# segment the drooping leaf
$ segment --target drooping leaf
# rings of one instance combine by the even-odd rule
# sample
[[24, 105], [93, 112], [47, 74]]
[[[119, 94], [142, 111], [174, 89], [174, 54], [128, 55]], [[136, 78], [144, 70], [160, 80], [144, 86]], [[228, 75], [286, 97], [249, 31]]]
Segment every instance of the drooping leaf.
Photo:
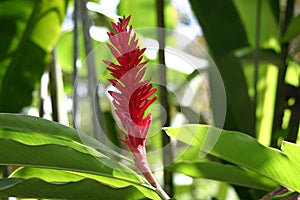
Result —
[[[279, 21], [280, 5], [279, 0], [268, 0], [264, 1], [260, 1], [261, 5], [260, 22], [260, 46], [265, 46], [271, 38], [275, 39], [279, 38], [280, 31], [278, 27]], [[247, 36], [249, 42], [252, 47], [256, 46], [255, 45], [256, 33], [256, 28], [257, 18], [256, 20], [257, 12], [257, 0], [248, 1], [238, 0], [234, 0], [233, 2], [237, 9], [244, 26]]]
[[[225, 128], [239, 130], [251, 134], [254, 132], [254, 109], [248, 93], [245, 75], [244, 74], [240, 63], [234, 52], [238, 49], [249, 46], [245, 29], [235, 5], [231, 0], [222, 1], [218, 0], [207, 1], [203, 0], [190, 0], [194, 12], [200, 24], [204, 34], [204, 36], [215, 63], [222, 77], [226, 92], [227, 110], [226, 115]], [[220, 86], [215, 84], [216, 80], [210, 77], [210, 83], [211, 97], [213, 101], [212, 107], [214, 116], [219, 116], [219, 108], [215, 108], [219, 98], [220, 93], [214, 92], [219, 90]], [[216, 125], [220, 127], [219, 123]]]
[[191, 5], [196, 16], [203, 30], [204, 35], [208, 45], [211, 51], [215, 55], [219, 55], [230, 52], [237, 49], [248, 45], [247, 37], [241, 20], [233, 1], [229, 0], [212, 0], [208, 1], [204, 0], [190, 0]]
[[[24, 167], [26, 168], [20, 168], [13, 173], [9, 178], [23, 178], [27, 179], [38, 178], [43, 180], [47, 182], [57, 183], [58, 182], [60, 183], [75, 182], [88, 179], [93, 180], [105, 185], [111, 187], [115, 189], [125, 188], [130, 186], [135, 188], [139, 192], [137, 193], [143, 192], [144, 196], [152, 199], [156, 199], [159, 197], [150, 186], [148, 187], [144, 185], [134, 184], [128, 181], [120, 179], [116, 179], [113, 177], [108, 177], [72, 171], [57, 170], [53, 169], [34, 168], [30, 168]], [[115, 194], [119, 192], [118, 190], [115, 190]], [[137, 192], [132, 191], [132, 195]]]
[[[0, 160], [1, 160], [0, 164], [23, 165], [27, 165], [31, 163], [35, 164], [40, 163], [46, 168], [48, 163], [53, 167], [65, 167], [71, 165], [72, 161], [67, 162], [68, 159], [74, 159], [74, 163], [77, 159], [79, 162], [74, 164], [79, 168], [84, 165], [84, 159], [92, 159], [91, 162], [96, 162], [98, 166], [102, 170], [108, 170], [107, 172], [112, 172], [110, 168], [122, 171], [127, 171], [129, 176], [132, 172], [133, 177], [135, 176], [133, 171], [130, 170], [126, 167], [119, 164], [115, 161], [109, 158], [90, 147], [71, 140], [67, 138], [51, 137], [51, 135], [42, 134], [30, 132], [16, 132], [5, 130], [0, 130], [0, 142], [6, 143], [1, 147], [4, 150], [0, 152], [1, 156]], [[42, 158], [43, 156], [41, 152], [34, 152], [35, 147], [41, 150], [47, 152], [47, 148], [53, 149], [53, 152], [47, 154], [53, 158], [52, 162], [51, 159], [46, 161], [42, 160], [38, 160], [38, 157]], [[6, 149], [14, 149], [14, 151], [5, 152], [5, 146], [10, 145], [10, 141], [16, 144], [19, 144], [21, 149], [10, 147]], [[69, 150], [58, 154], [66, 158], [61, 160], [60, 160], [54, 155], [61, 151], [58, 149], [65, 149]], [[18, 159], [19, 157], [19, 153], [24, 155], [22, 159]], [[24, 154], [23, 148], [25, 148], [28, 152]], [[71, 157], [67, 155], [72, 153], [70, 152], [74, 152]], [[140, 180], [137, 176], [133, 179]], [[37, 153], [36, 157], [32, 156]], [[7, 161], [6, 159], [11, 160], [13, 161]], [[45, 120], [46, 123], [50, 121]], [[56, 162], [59, 165], [55, 165]], [[96, 168], [92, 167], [96, 170], [97, 172]]]
[[[89, 137], [83, 133], [78, 132], [78, 131], [60, 124], [39, 118], [24, 115], [14, 114], [6, 114], [2, 113], [0, 116], [0, 165], [6, 165], [25, 166], [56, 169], [64, 170], [68, 170], [68, 176], [59, 174], [65, 178], [71, 175], [78, 177], [86, 178], [95, 180], [103, 184], [113, 187], [126, 187], [132, 185], [137, 188], [150, 198], [157, 198], [156, 193], [146, 185], [141, 185], [146, 183], [143, 178], [125, 166], [115, 161], [96, 151], [93, 147], [100, 149], [105, 152], [114, 152], [115, 155], [119, 155], [115, 152], [107, 149], [107, 147]], [[54, 176], [53, 170], [45, 169], [38, 169], [34, 177], [45, 179], [45, 176], [40, 177], [42, 172], [46, 173], [47, 177]]]
[[[232, 53], [228, 53], [221, 56], [216, 56], [215, 61], [222, 76], [223, 81], [225, 88], [226, 94], [227, 106], [226, 119], [224, 127], [228, 129], [232, 129], [244, 132], [250, 134], [254, 133], [254, 108], [248, 93], [248, 89], [245, 76], [240, 62], [238, 58]], [[215, 80], [209, 80], [212, 82]], [[212, 87], [211, 90], [215, 90]], [[218, 98], [217, 96], [212, 98]], [[218, 112], [216, 109], [214, 112]]]
[[78, 181], [68, 182], [47, 182], [41, 179], [35, 178], [26, 179], [18, 178], [10, 178], [8, 179], [0, 179], [0, 197], [10, 197], [33, 198], [41, 198], [76, 199], [101, 199], [105, 200], [110, 199], [118, 199], [121, 197], [125, 199], [141, 199], [145, 197], [142, 193], [132, 186], [129, 186], [121, 188], [113, 188], [90, 179], [83, 179]]
[[106, 152], [123, 159], [127, 159], [125, 157], [116, 152], [115, 152], [103, 144], [83, 133], [78, 130], [71, 128], [55, 122], [36, 117], [28, 116], [29, 115], [14, 114], [0, 113], [0, 129], [4, 129], [14, 131], [20, 131], [25, 133], [23, 134], [30, 133], [39, 133], [48, 135], [60, 138], [69, 139], [89, 146], [102, 151]]
[[3, 28], [0, 33], [1, 42], [0, 53], [0, 112], [20, 112], [24, 106], [28, 106], [31, 102], [32, 98], [32, 92], [39, 81], [44, 70], [51, 58], [51, 52], [59, 36], [61, 24], [64, 18], [66, 8], [67, 0], [58, 1], [44, 0], [5, 0], [0, 2], [0, 21]]
[[298, 178], [300, 175], [300, 169], [297, 163], [283, 152], [276, 149], [261, 145], [258, 141], [251, 137], [235, 131], [227, 131], [204, 125], [189, 125], [178, 128], [166, 128], [168, 135], [188, 144], [192, 145], [198, 148], [202, 151], [228, 161], [242, 167], [246, 168], [269, 178], [279, 183], [279, 184], [297, 191], [300, 192], [300, 184]]
[[298, 16], [292, 18], [291, 22], [289, 24], [286, 32], [284, 36], [283, 37], [283, 41], [286, 42], [287, 42], [292, 39], [298, 35], [299, 35], [300, 31], [300, 15], [296, 15]]
[[204, 178], [217, 180], [225, 182], [236, 185], [259, 189], [268, 191], [273, 190], [279, 185], [270, 179], [248, 170], [235, 166], [227, 164], [227, 165], [215, 162], [211, 162], [207, 161], [206, 162], [200, 161], [195, 161], [193, 162], [177, 162], [167, 167], [167, 170], [184, 174], [193, 178]]
[[3, 139], [10, 139], [23, 144], [33, 146], [48, 145], [55, 144], [63, 146], [66, 146], [83, 153], [90, 154], [90, 155], [103, 157], [103, 154], [100, 153], [92, 148], [67, 139], [53, 137], [46, 135], [34, 133], [27, 133], [25, 134], [21, 132], [15, 132], [3, 130], [0, 130], [0, 138]]
[[[119, 163], [99, 153], [96, 156], [95, 153], [91, 153], [89, 149], [83, 146], [82, 149], [86, 148], [86, 153], [76, 150], [69, 146], [65, 146], [57, 144], [41, 144], [34, 146], [34, 142], [32, 145], [21, 143], [9, 138], [0, 138], [0, 151], [1, 149], [0, 158], [0, 165], [30, 166], [70, 170], [73, 171], [89, 173], [106, 176], [110, 176], [123, 179], [140, 184], [144, 182], [142, 178], [130, 169]], [[8, 151], [6, 150], [11, 149]]]

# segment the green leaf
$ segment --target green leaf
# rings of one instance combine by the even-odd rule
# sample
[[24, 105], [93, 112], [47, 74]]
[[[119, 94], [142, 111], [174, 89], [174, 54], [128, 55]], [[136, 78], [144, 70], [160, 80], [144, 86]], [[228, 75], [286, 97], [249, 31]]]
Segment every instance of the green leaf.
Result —
[[300, 31], [300, 15], [296, 15], [298, 16], [292, 18], [291, 22], [289, 24], [286, 32], [283, 37], [283, 42], [287, 42], [294, 38], [295, 37], [299, 35]]
[[[75, 130], [51, 121], [23, 115], [13, 114], [0, 114], [0, 126], [3, 130], [0, 131], [0, 165], [5, 165], [26, 166], [48, 168], [69, 170], [68, 175], [72, 174], [77, 177], [82, 177], [96, 180], [104, 184], [111, 186], [127, 187], [133, 185], [152, 199], [157, 194], [146, 186], [140, 186], [145, 183], [143, 178], [125, 166], [107, 157], [88, 146], [76, 142], [81, 140], [75, 135], [80, 133]], [[85, 141], [93, 141], [90, 143], [99, 146], [86, 135]], [[49, 172], [52, 177], [55, 173], [51, 170], [45, 172], [49, 178]], [[42, 172], [40, 168], [37, 174], [41, 177]], [[13, 149], [13, 151], [5, 151], [8, 149]], [[64, 174], [64, 178], [69, 177]], [[103, 150], [104, 146], [100, 146]]]
[[25, 134], [21, 132], [11, 132], [0, 130], [0, 139], [11, 139], [20, 143], [25, 144], [31, 146], [37, 146], [49, 144], [56, 144], [58, 145], [70, 147], [78, 151], [95, 156], [99, 156], [103, 157], [103, 154], [102, 154], [91, 148], [78, 143], [73, 141], [60, 138], [51, 137], [47, 135], [38, 134], [34, 133], [29, 133]]
[[[260, 46], [264, 46], [268, 43], [271, 38], [278, 39], [280, 35], [280, 30], [278, 25], [279, 21], [280, 5], [279, 0], [269, 0], [265, 1], [261, 1], [260, 25]], [[256, 33], [256, 25], [257, 21], [256, 17], [257, 9], [257, 0], [248, 1], [240, 0], [233, 0], [234, 3], [238, 11], [246, 31], [248, 40], [252, 47], [256, 46], [255, 45]]]
[[[144, 183], [144, 179], [133, 171], [121, 164], [85, 146], [74, 143], [71, 144], [67, 141], [60, 140], [60, 144], [50, 143], [49, 144], [41, 142], [44, 139], [40, 137], [32, 137], [28, 140], [28, 144], [16, 141], [12, 138], [0, 138], [0, 165], [4, 165], [27, 166], [48, 168], [61, 169], [106, 176], [129, 181], [138, 184]], [[13, 149], [13, 151], [7, 151], [7, 149]]]
[[[99, 154], [98, 156], [88, 154], [77, 151], [70, 147], [53, 144], [40, 145], [36, 146], [26, 145], [7, 138], [0, 138], [0, 151], [6, 153], [0, 153], [0, 165], [12, 165], [45, 168], [47, 169], [40, 169], [32, 168], [34, 169], [22, 168], [11, 176], [25, 178], [42, 178], [51, 181], [76, 181], [89, 178], [111, 187], [122, 187], [133, 186], [150, 198], [156, 199], [157, 195], [151, 188], [153, 188], [145, 182], [143, 178], [131, 170], [119, 163], [113, 160]], [[4, 151], [4, 149], [14, 149], [14, 151]], [[59, 171], [53, 169], [66, 170], [68, 171]]]
[[61, 24], [64, 18], [66, 8], [67, 0], [58, 1], [44, 0], [5, 0], [0, 2], [0, 21], [3, 28], [0, 33], [1, 42], [0, 53], [0, 112], [20, 112], [23, 107], [30, 105], [32, 98], [32, 92], [39, 81], [44, 70], [51, 58], [51, 52], [59, 36]]
[[[59, 39], [58, 39], [56, 48], [57, 54], [57, 58], [62, 67], [63, 71], [67, 73], [72, 73], [73, 71], [73, 52], [69, 50], [73, 49], [74, 32], [73, 31], [69, 31], [61, 34]], [[79, 59], [83, 61], [85, 58], [84, 44], [83, 39], [83, 35], [82, 31], [78, 31], [78, 44], [79, 46], [78, 51], [79, 56], [78, 54]]]
[[190, 0], [191, 5], [204, 33], [206, 40], [211, 51], [215, 55], [219, 55], [230, 52], [239, 48], [243, 47], [248, 44], [246, 33], [243, 26], [242, 22], [233, 2], [234, 1], [228, 0], [209, 0], [211, 1], [203, 0]]
[[54, 137], [67, 139], [72, 140], [77, 142], [94, 148], [102, 151], [107, 152], [119, 158], [124, 159], [130, 162], [129, 159], [110, 149], [110, 148], [99, 142], [95, 139], [79, 131], [74, 129], [55, 122], [36, 117], [28, 116], [29, 115], [14, 114], [0, 113], [0, 129], [4, 129], [12, 131], [20, 131], [24, 134], [39, 133], [48, 135]]
[[41, 179], [35, 178], [28, 179], [16, 178], [11, 178], [7, 179], [0, 179], [0, 197], [6, 197], [37, 198], [48, 198], [71, 199], [111, 199], [111, 200], [120, 198], [125, 199], [141, 199], [145, 197], [142, 192], [138, 191], [135, 187], [129, 186], [122, 188], [113, 188], [90, 179], [83, 179], [79, 181], [69, 182], [47, 182]]
[[291, 143], [286, 141], [284, 141], [281, 148], [284, 152], [289, 158], [290, 159], [296, 164], [298, 164], [299, 168], [300, 166], [300, 156], [299, 158], [300, 152], [300, 145], [298, 144]]
[[[117, 189], [118, 188], [123, 188], [127, 187], [132, 186], [139, 192], [141, 192], [147, 197], [153, 199], [159, 199], [158, 195], [154, 191], [151, 186], [133, 184], [130, 182], [122, 180], [119, 180], [113, 177], [109, 177], [101, 176], [85, 173], [80, 173], [72, 171], [57, 170], [53, 169], [31, 168], [26, 168], [21, 168], [15, 171], [11, 176], [11, 178], [27, 178], [25, 179], [37, 178], [41, 179], [47, 182], [73, 182], [82, 180], [89, 179], [97, 181], [101, 184]], [[119, 191], [114, 191], [117, 192]]]
[[236, 185], [259, 189], [268, 191], [273, 190], [279, 185], [270, 179], [251, 171], [241, 168], [237, 166], [221, 164], [216, 162], [202, 161], [196, 161], [194, 162], [177, 162], [167, 167], [167, 170], [184, 174], [193, 178], [204, 178], [217, 180], [225, 182]]
[[[227, 110], [225, 123], [224, 127], [249, 133], [249, 134], [253, 133], [254, 121], [254, 109], [249, 96], [246, 80], [240, 62], [233, 52], [238, 49], [249, 46], [247, 36], [242, 21], [233, 1], [231, 0], [212, 0], [208, 1], [204, 0], [190, 0], [194, 12], [201, 26], [206, 41], [212, 54], [214, 61], [222, 77], [226, 92]], [[213, 104], [213, 116], [226, 115], [216, 107], [216, 104], [222, 104], [218, 102], [220, 98], [220, 93], [215, 91], [220, 91], [220, 85], [215, 85], [217, 81], [212, 77], [210, 81], [211, 97]], [[217, 122], [218, 127], [223, 125], [221, 125]]]
[[[250, 99], [248, 92], [247, 82], [240, 62], [238, 58], [232, 53], [228, 53], [221, 56], [216, 56], [214, 60], [221, 74], [225, 88], [226, 92], [227, 107], [226, 118], [224, 127], [228, 129], [232, 129], [241, 131], [250, 134], [254, 133], [254, 109], [253, 104]], [[217, 99], [219, 94], [217, 94], [211, 97]], [[215, 115], [217, 115], [219, 111], [218, 110], [214, 110]], [[211, 80], [212, 83], [215, 80]], [[211, 90], [215, 90], [212, 87]]]
[[[48, 182], [81, 181], [87, 179], [91, 179], [110, 187], [121, 188], [132, 186], [142, 193], [147, 197], [151, 199], [160, 199], [150, 185], [146, 182], [144, 178], [122, 164], [105, 156], [86, 144], [90, 144], [106, 152], [110, 152], [105, 145], [99, 145], [97, 141], [78, 131], [54, 122], [30, 116], [15, 114], [0, 114], [0, 165], [26, 166], [31, 168], [21, 168], [12, 175], [20, 178], [37, 178], [42, 179]], [[35, 169], [37, 167], [44, 169]]]
[[58, 123], [56, 122], [50, 121], [42, 118], [30, 116], [28, 115], [18, 114], [0, 113], [0, 128], [3, 129], [15, 131], [29, 132], [33, 132], [45, 134], [57, 137], [62, 138], [73, 140], [78, 142], [82, 142], [80, 141], [82, 135], [82, 138], [84, 133], [82, 133], [79, 131]]
[[204, 125], [188, 125], [178, 128], [166, 128], [167, 134], [185, 143], [195, 146], [200, 150], [222, 159], [226, 160], [239, 166], [244, 167], [269, 178], [279, 183], [279, 184], [299, 192], [300, 190], [300, 183], [298, 179], [300, 176], [300, 170], [299, 166], [295, 164], [294, 160], [290, 159], [286, 154], [279, 150], [261, 145], [258, 141], [251, 137], [235, 131], [227, 131]]
[[12, 173], [9, 177], [10, 178], [20, 178], [27, 179], [34, 178], [38, 178], [48, 182], [74, 182], [82, 180], [87, 177], [85, 177], [70, 173], [70, 172], [62, 170], [50, 169], [42, 168], [20, 167]]

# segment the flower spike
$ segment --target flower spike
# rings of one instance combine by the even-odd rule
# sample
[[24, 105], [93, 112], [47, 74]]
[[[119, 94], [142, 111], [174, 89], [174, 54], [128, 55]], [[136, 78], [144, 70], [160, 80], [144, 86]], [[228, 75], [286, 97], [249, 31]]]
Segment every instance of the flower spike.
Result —
[[157, 96], [153, 96], [157, 89], [153, 87], [149, 80], [142, 80], [145, 74], [147, 61], [142, 61], [145, 48], [140, 48], [138, 45], [138, 40], [135, 33], [132, 32], [132, 26], [128, 26], [131, 17], [123, 17], [116, 23], [111, 23], [115, 32], [107, 32], [111, 44], [106, 44], [117, 61], [115, 62], [104, 60], [104, 64], [108, 65], [107, 69], [113, 77], [110, 81], [117, 91], [109, 91], [109, 94], [112, 96], [116, 114], [120, 120], [124, 128], [127, 133], [125, 137], [120, 139], [122, 141], [127, 144], [127, 145], [134, 156], [137, 166], [163, 199], [170, 199], [157, 182], [152, 173], [148, 165], [146, 155], [145, 142], [152, 119], [151, 113], [145, 116], [146, 111], [149, 107], [157, 98]]
[[119, 117], [127, 133], [126, 137], [122, 140], [129, 146], [130, 150], [134, 153], [138, 152], [141, 146], [144, 147], [146, 137], [152, 118], [151, 114], [149, 114], [144, 118], [145, 112], [150, 105], [156, 100], [157, 96], [151, 96], [157, 91], [150, 82], [150, 80], [142, 81], [146, 69], [145, 66], [148, 61], [142, 62], [145, 48], [139, 48], [135, 32], [132, 36], [132, 27], [127, 28], [130, 20], [130, 16], [121, 18], [120, 18], [118, 23], [112, 23], [115, 32], [109, 32], [108, 35], [111, 43], [107, 44], [112, 54], [116, 58], [117, 63], [109, 61], [104, 61], [105, 64], [109, 66], [107, 69], [115, 79], [110, 79], [110, 81], [118, 90], [118, 92], [114, 91], [109, 91], [109, 93], [114, 99], [113, 103], [116, 109], [117, 116]]

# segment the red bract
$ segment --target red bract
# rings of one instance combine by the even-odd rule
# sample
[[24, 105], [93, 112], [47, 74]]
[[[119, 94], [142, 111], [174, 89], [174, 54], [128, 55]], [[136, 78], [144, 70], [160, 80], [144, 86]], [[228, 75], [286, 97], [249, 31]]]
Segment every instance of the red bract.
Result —
[[145, 73], [147, 61], [143, 62], [142, 61], [145, 48], [140, 49], [138, 45], [138, 40], [135, 33], [132, 34], [132, 26], [128, 27], [130, 17], [124, 17], [119, 19], [119, 23], [112, 23], [115, 32], [109, 32], [108, 34], [111, 44], [107, 44], [111, 51], [117, 62], [104, 61], [109, 67], [107, 68], [111, 73], [114, 78], [109, 80], [118, 91], [108, 91], [113, 98], [113, 102], [115, 109], [117, 115], [121, 121], [127, 133], [124, 139], [120, 139], [127, 144], [134, 156], [137, 166], [155, 189], [162, 199], [170, 199], [166, 192], [160, 186], [150, 170], [147, 160], [145, 146], [145, 141], [152, 119], [152, 114], [145, 115], [147, 108], [156, 100], [156, 96], [152, 97], [157, 89], [153, 87], [149, 80], [142, 81]]
[[157, 91], [150, 82], [150, 80], [143, 81], [142, 79], [145, 73], [147, 61], [142, 62], [145, 48], [139, 48], [138, 44], [138, 40], [135, 33], [132, 33], [132, 26], [127, 27], [131, 17], [123, 17], [116, 23], [112, 23], [115, 32], [109, 32], [108, 34], [111, 44], [107, 44], [112, 54], [116, 58], [116, 62], [104, 61], [109, 67], [107, 68], [115, 79], [108, 79], [118, 91], [109, 91], [109, 93], [113, 98], [113, 103], [115, 107], [115, 111], [127, 132], [125, 139], [120, 139], [126, 143], [136, 158], [142, 156], [136, 154], [143, 154], [145, 157], [145, 139], [147, 135], [152, 118], [151, 114], [145, 116], [145, 112], [149, 106], [151, 104], [156, 100], [157, 96], [151, 97]]

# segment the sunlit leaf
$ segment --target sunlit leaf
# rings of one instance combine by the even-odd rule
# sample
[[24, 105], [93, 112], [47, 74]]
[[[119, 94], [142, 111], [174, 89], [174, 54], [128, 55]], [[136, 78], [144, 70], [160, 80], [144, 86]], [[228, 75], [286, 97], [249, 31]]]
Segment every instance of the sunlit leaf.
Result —
[[281, 147], [284, 152], [289, 158], [290, 159], [292, 160], [299, 165], [300, 168], [300, 156], [299, 158], [300, 152], [300, 145], [298, 144], [291, 143], [286, 141], [285, 140], [282, 144], [282, 147]]
[[128, 186], [123, 188], [113, 188], [90, 179], [83, 179], [78, 181], [68, 182], [47, 182], [41, 179], [35, 178], [28, 179], [16, 178], [11, 178], [9, 179], [0, 179], [0, 197], [8, 197], [43, 198], [76, 199], [101, 199], [105, 200], [110, 199], [119, 199], [121, 195], [121, 197], [127, 199], [141, 199], [145, 197], [142, 193], [132, 186]]
[[103, 144], [83, 133], [78, 130], [71, 128], [55, 122], [36, 117], [28, 116], [29, 115], [14, 114], [0, 113], [0, 129], [4, 129], [14, 131], [20, 131], [24, 133], [24, 134], [29, 133], [39, 133], [48, 135], [60, 138], [69, 139], [89, 146], [102, 151], [108, 152], [113, 155], [128, 160], [127, 158], [112, 150]]
[[269, 191], [275, 189], [279, 185], [270, 179], [248, 170], [235, 166], [227, 164], [227, 165], [215, 162], [211, 162], [207, 161], [206, 162], [200, 161], [195, 161], [193, 162], [177, 162], [167, 167], [167, 170], [184, 174], [193, 178], [204, 178], [217, 180], [229, 183], [230, 184], [238, 185], [253, 188]]
[[[235, 131], [228, 131], [219, 129], [205, 125], [189, 125], [178, 128], [166, 128], [168, 135], [188, 144], [192, 145], [198, 148], [202, 151], [235, 164], [241, 167], [244, 167], [269, 178], [279, 183], [279, 184], [297, 191], [300, 192], [300, 184], [298, 178], [300, 175], [300, 169], [298, 164], [292, 159], [281, 151], [279, 150], [261, 145], [258, 141], [251, 137]], [[292, 155], [296, 156], [294, 150]], [[188, 137], [184, 136], [188, 134]]]
[[[137, 191], [132, 191], [132, 194], [141, 192], [147, 197], [153, 199], [159, 198], [152, 188], [153, 187], [143, 185], [135, 184], [126, 180], [118, 179], [114, 177], [108, 177], [72, 171], [57, 170], [53, 169], [33, 168], [29, 168], [21, 168], [14, 172], [9, 178], [24, 178], [28, 179], [37, 178], [41, 179], [47, 182], [61, 183], [74, 182], [88, 179], [93, 180], [105, 185], [116, 189], [125, 188], [131, 186]], [[115, 190], [115, 193], [120, 192], [117, 190]]]
[[39, 81], [44, 70], [51, 58], [51, 52], [60, 34], [60, 27], [65, 15], [67, 0], [58, 1], [44, 0], [5, 0], [0, 2], [0, 19], [1, 25], [6, 28], [1, 28], [0, 36], [1, 40], [0, 55], [0, 111], [5, 112], [20, 112], [24, 106], [30, 105], [32, 98], [32, 92]]
[[[224, 1], [214, 0], [209, 1], [203, 0], [190, 0], [191, 5], [204, 33], [204, 36], [215, 63], [222, 77], [226, 93], [227, 106], [226, 119], [224, 127], [245, 132], [250, 134], [254, 132], [254, 110], [253, 105], [248, 94], [248, 90], [245, 76], [240, 63], [234, 52], [239, 49], [244, 47], [248, 47], [249, 45], [245, 29], [237, 9], [233, 1], [229, 0], [222, 0]], [[212, 103], [213, 115], [216, 116], [220, 115], [220, 111], [216, 106], [220, 97], [220, 93], [216, 92], [220, 89], [220, 85], [215, 85], [217, 81], [212, 78], [210, 81], [210, 86]], [[218, 124], [217, 126], [223, 126]]]
[[[83, 146], [81, 147], [77, 146], [77, 148], [81, 148], [81, 152], [69, 146], [64, 146], [60, 144], [44, 144], [34, 145], [34, 140], [32, 140], [32, 145], [22, 143], [9, 138], [0, 138], [0, 165], [30, 166], [49, 168], [62, 169], [95, 174], [99, 175], [108, 176], [113, 176], [117, 178], [126, 179], [133, 182], [138, 183], [144, 183], [143, 179], [133, 171], [121, 164], [99, 153], [97, 154], [90, 152], [90, 150]], [[87, 153], [83, 153], [84, 149], [86, 148]], [[12, 149], [8, 152], [7, 149]]]
[[[271, 38], [278, 39], [280, 31], [278, 27], [279, 20], [280, 6], [279, 0], [274, 0], [270, 1], [261, 1], [260, 26], [260, 46], [266, 46]], [[244, 26], [247, 36], [248, 40], [252, 47], [256, 46], [255, 45], [256, 33], [257, 13], [257, 2], [260, 1], [252, 0], [254, 1], [233, 0], [234, 4], [238, 11]]]

